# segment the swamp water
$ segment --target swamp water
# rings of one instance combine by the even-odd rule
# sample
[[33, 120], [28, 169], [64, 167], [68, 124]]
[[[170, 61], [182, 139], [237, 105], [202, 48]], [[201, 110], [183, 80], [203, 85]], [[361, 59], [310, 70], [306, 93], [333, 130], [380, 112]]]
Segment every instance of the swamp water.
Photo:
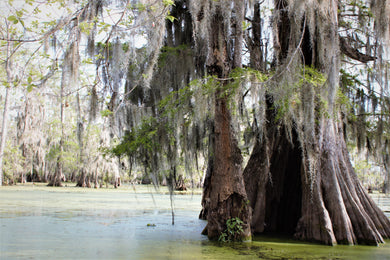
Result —
[[[110, 189], [56, 188], [27, 185], [25, 186], [0, 187], [0, 259], [390, 259], [390, 241], [378, 247], [360, 246], [338, 246], [332, 247], [264, 237], [255, 237], [253, 242], [232, 244], [225, 246], [212, 242], [200, 234], [207, 222], [198, 219], [201, 198], [200, 194], [174, 195], [175, 225], [172, 225], [172, 219], [169, 195], [161, 188], [162, 192], [156, 192], [152, 187], [126, 186], [118, 190]], [[374, 198], [384, 210], [390, 210], [390, 197], [378, 196]]]

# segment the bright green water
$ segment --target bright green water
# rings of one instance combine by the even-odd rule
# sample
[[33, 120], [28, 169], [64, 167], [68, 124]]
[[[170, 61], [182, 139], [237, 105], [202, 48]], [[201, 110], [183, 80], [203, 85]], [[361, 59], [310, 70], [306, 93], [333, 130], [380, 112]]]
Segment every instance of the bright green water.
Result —
[[[169, 195], [155, 192], [152, 188], [136, 187], [136, 192], [130, 187], [125, 187], [119, 190], [102, 189], [98, 190], [75, 188], [51, 188], [39, 186], [15, 186], [0, 188], [0, 259], [390, 259], [390, 243], [378, 247], [358, 246], [338, 246], [332, 247], [301, 243], [291, 240], [283, 240], [266, 237], [255, 237], [253, 242], [223, 246], [209, 240], [200, 234], [206, 223], [198, 219], [201, 195], [178, 195], [174, 196], [175, 214], [175, 225], [171, 224], [171, 213]], [[375, 200], [385, 208], [390, 206], [390, 198], [376, 197]]]

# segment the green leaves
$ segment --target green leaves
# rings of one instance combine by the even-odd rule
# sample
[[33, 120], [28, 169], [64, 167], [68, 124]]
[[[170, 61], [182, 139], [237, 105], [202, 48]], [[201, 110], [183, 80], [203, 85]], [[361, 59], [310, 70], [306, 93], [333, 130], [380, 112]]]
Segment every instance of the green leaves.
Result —
[[137, 127], [133, 127], [130, 131], [127, 131], [122, 139], [121, 143], [116, 146], [111, 150], [113, 154], [119, 157], [126, 155], [131, 157], [133, 156], [142, 158], [141, 160], [145, 157], [150, 157], [154, 153], [158, 151], [160, 147], [158, 140], [156, 139], [159, 126], [156, 119], [152, 117], [148, 117], [143, 119], [141, 124]]
[[8, 16], [7, 20], [11, 22], [16, 25], [16, 24], [20, 23], [23, 27], [24, 25], [24, 20], [23, 22], [22, 17], [25, 11], [24, 9], [20, 9], [22, 10], [17, 10], [15, 14], [17, 15], [12, 15]]
[[165, 116], [173, 116], [180, 111], [183, 111], [185, 106], [189, 101], [193, 94], [193, 92], [189, 86], [186, 87], [181, 89], [177, 91], [173, 91], [165, 98], [160, 101], [159, 106], [159, 111], [160, 109], [162, 115]]
[[[166, 7], [174, 6], [175, 5], [173, 0], [163, 0], [163, 5]], [[171, 22], [173, 23], [176, 18], [174, 16], [170, 15], [170, 11], [169, 10], [166, 16], [166, 20], [167, 19]]]
[[26, 87], [27, 87], [27, 92], [30, 93], [36, 85], [33, 84], [33, 79], [31, 75], [29, 77], [28, 75]]
[[243, 226], [244, 222], [239, 218], [237, 217], [233, 217], [235, 218], [231, 218], [226, 221], [226, 228], [224, 232], [222, 232], [218, 240], [218, 241], [223, 242], [229, 242], [240, 241], [242, 240], [241, 236], [243, 232]]
[[166, 19], [167, 19], [171, 22], [173, 23], [176, 18], [174, 16], [168, 15], [167, 14]]
[[94, 24], [90, 22], [86, 21], [79, 23], [79, 27], [82, 32], [88, 35], [89, 35], [92, 30], [93, 30]]
[[300, 83], [301, 84], [303, 84], [305, 82], [315, 87], [320, 87], [324, 85], [326, 81], [326, 79], [325, 75], [324, 75], [316, 69], [312, 67], [308, 66], [304, 66], [302, 74], [303, 74], [303, 77]]
[[172, 0], [163, 0], [164, 7], [165, 6], [170, 6], [174, 5], [174, 1]]
[[249, 27], [250, 29], [251, 24], [250, 23], [246, 21], [242, 21], [242, 30], [244, 31], [248, 30]]
[[100, 111], [102, 117], [108, 117], [112, 115], [113, 113], [111, 110], [107, 109]]
[[7, 20], [14, 23], [15, 24], [17, 24], [19, 21], [17, 17], [13, 15], [12, 15], [8, 17]]
[[83, 60], [82, 59], [82, 64], [94, 64], [94, 62], [92, 58], [87, 58]]

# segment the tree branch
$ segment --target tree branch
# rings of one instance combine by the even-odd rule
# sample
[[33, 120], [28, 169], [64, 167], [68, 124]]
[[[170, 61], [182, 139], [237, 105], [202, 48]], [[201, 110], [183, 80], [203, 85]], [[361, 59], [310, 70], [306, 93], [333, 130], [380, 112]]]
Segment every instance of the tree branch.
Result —
[[376, 57], [361, 53], [357, 49], [352, 47], [347, 39], [347, 37], [340, 37], [340, 48], [341, 52], [352, 59], [365, 63], [378, 59]]

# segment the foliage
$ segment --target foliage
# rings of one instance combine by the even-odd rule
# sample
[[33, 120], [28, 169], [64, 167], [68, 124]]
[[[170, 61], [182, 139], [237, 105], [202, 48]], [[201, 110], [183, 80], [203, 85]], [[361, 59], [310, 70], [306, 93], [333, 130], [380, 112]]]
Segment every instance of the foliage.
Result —
[[191, 51], [190, 46], [189, 46], [186, 44], [180, 44], [182, 45], [174, 46], [163, 46], [160, 51], [159, 60], [158, 64], [160, 68], [161, 67], [166, 66], [170, 66], [169, 62], [171, 62], [170, 58], [179, 59], [182, 57], [180, 56], [184, 54], [182, 53], [187, 53], [187, 54]]
[[362, 184], [366, 189], [371, 190], [373, 189], [380, 190], [382, 189], [384, 183], [384, 179], [385, 179], [378, 166], [375, 166], [367, 160], [360, 160], [355, 163], [354, 168], [357, 174], [359, 179], [362, 183]]
[[243, 222], [240, 218], [237, 217], [231, 218], [226, 221], [226, 227], [225, 231], [220, 234], [218, 241], [223, 242], [232, 242], [241, 241], [242, 237], [243, 229]]
[[305, 105], [309, 105], [310, 100], [302, 100], [313, 93], [315, 99], [319, 101], [317, 109], [320, 114], [326, 113], [327, 109], [327, 102], [323, 98], [323, 88], [326, 81], [326, 76], [317, 69], [311, 66], [303, 66], [296, 74], [291, 77], [296, 79], [294, 83], [288, 83], [287, 82], [288, 86], [284, 86], [281, 90], [277, 89], [273, 91], [271, 88], [270, 93], [277, 97], [274, 103], [274, 107], [277, 112], [276, 121], [281, 120], [286, 117], [291, 117], [291, 114], [298, 114], [302, 112], [304, 103]]
[[144, 156], [149, 157], [155, 152], [159, 151], [160, 145], [156, 140], [158, 128], [156, 119], [152, 117], [147, 117], [149, 118], [144, 118], [139, 126], [131, 129], [130, 131], [127, 131], [122, 139], [121, 143], [116, 146], [112, 149], [112, 153], [117, 156], [121, 156], [126, 155], [130, 157], [134, 156], [141, 159], [144, 159]]
[[[67, 1], [57, 0], [42, 2], [30, 0], [25, 2], [9, 1], [2, 3], [3, 15], [0, 24], [1, 39], [0, 43], [2, 64], [12, 57], [12, 77], [8, 80], [5, 68], [0, 70], [2, 88], [12, 88], [16, 114], [23, 115], [25, 106], [28, 113], [23, 117], [26, 122], [35, 121], [28, 133], [45, 133], [45, 137], [30, 143], [24, 142], [28, 156], [23, 157], [25, 165], [40, 165], [34, 156], [38, 151], [52, 173], [60, 148], [61, 124], [59, 120], [60, 104], [65, 103], [64, 139], [63, 162], [67, 176], [82, 167], [91, 174], [97, 169], [101, 175], [113, 170], [116, 161], [102, 155], [109, 149], [115, 156], [131, 158], [131, 162], [139, 166], [147, 164], [148, 169], [161, 168], [161, 172], [169, 172], [171, 164], [183, 171], [199, 170], [197, 159], [207, 158], [215, 93], [228, 99], [238, 137], [245, 137], [245, 148], [249, 151], [251, 139], [264, 127], [266, 95], [272, 96], [277, 120], [286, 120], [289, 125], [301, 123], [302, 129], [309, 129], [308, 125], [317, 121], [311, 119], [321, 116], [330, 117], [326, 89], [327, 74], [310, 66], [302, 66], [294, 58], [288, 63], [292, 66], [280, 69], [274, 58], [270, 24], [270, 18], [273, 6], [262, 4], [262, 35], [261, 42], [265, 65], [261, 72], [245, 66], [234, 70], [224, 79], [204, 74], [206, 69], [207, 27], [192, 20], [191, 13], [202, 7], [195, 2], [165, 0], [152, 2], [144, 0], [130, 1], [127, 7], [122, 1]], [[336, 93], [337, 106], [341, 109], [351, 141], [362, 144], [369, 143], [371, 151], [380, 161], [387, 148], [385, 144], [388, 139], [389, 105], [386, 70], [390, 66], [379, 45], [383, 42], [376, 38], [380, 10], [366, 1], [339, 1], [339, 35], [347, 40], [354, 49], [378, 58], [373, 62], [362, 65], [343, 55], [340, 73], [340, 87]], [[26, 99], [27, 95], [38, 97], [41, 113], [38, 117]], [[253, 36], [253, 22], [250, 17], [242, 25], [248, 39]], [[20, 163], [6, 158], [7, 172]], [[64, 101], [60, 100], [61, 81], [64, 77]], [[14, 154], [18, 148], [6, 146], [7, 153]], [[251, 51], [246, 45], [242, 56], [247, 58]], [[17, 122], [11, 118], [12, 131], [16, 132]], [[71, 58], [66, 58], [67, 50], [72, 50]], [[75, 96], [76, 92], [81, 98], [78, 106]], [[73, 82], [64, 75], [76, 76]], [[7, 55], [7, 46], [11, 48], [12, 55]], [[81, 125], [85, 132], [76, 134]], [[12, 136], [13, 143], [17, 143], [17, 136]], [[94, 124], [99, 130], [90, 130]], [[80, 136], [84, 138], [82, 143], [77, 140]], [[108, 149], [95, 149], [100, 146]], [[47, 12], [53, 8], [56, 12]]]
[[13, 145], [11, 140], [8, 140], [4, 155], [4, 164], [3, 168], [4, 176], [4, 180], [8, 179], [9, 180], [13, 182], [15, 182], [17, 177], [21, 172], [26, 170], [23, 166], [25, 159], [21, 153], [20, 149], [14, 144]]
[[[158, 155], [158, 164], [163, 166], [167, 164], [174, 165], [177, 169], [181, 169], [192, 152], [196, 153], [201, 152], [206, 153], [202, 149], [207, 148], [207, 145], [203, 145], [201, 142], [207, 143], [207, 134], [210, 129], [205, 129], [202, 136], [193, 136], [193, 132], [197, 125], [204, 121], [208, 120], [212, 116], [213, 110], [208, 110], [203, 107], [198, 107], [213, 101], [217, 92], [222, 97], [228, 97], [229, 105], [232, 109], [238, 109], [239, 105], [236, 102], [236, 97], [240, 95], [241, 91], [241, 87], [245, 86], [245, 82], [249, 79], [258, 82], [262, 82], [268, 79], [268, 76], [258, 71], [248, 68], [244, 69], [236, 69], [229, 75], [228, 84], [221, 84], [221, 80], [211, 76], [206, 76], [202, 79], [197, 79], [176, 91], [172, 91], [159, 101], [157, 108], [158, 116], [144, 116], [139, 124], [126, 131], [119, 144], [115, 145], [109, 152], [118, 157], [126, 156], [132, 161], [142, 165], [146, 166], [151, 170], [156, 167], [155, 162], [152, 158]], [[160, 60], [176, 54], [187, 47], [181, 45], [180, 47], [164, 48], [160, 56]], [[185, 171], [191, 171], [190, 166], [186, 164]], [[188, 142], [195, 142], [194, 147]], [[184, 154], [180, 156], [174, 153]], [[165, 172], [161, 168], [159, 172]]]

